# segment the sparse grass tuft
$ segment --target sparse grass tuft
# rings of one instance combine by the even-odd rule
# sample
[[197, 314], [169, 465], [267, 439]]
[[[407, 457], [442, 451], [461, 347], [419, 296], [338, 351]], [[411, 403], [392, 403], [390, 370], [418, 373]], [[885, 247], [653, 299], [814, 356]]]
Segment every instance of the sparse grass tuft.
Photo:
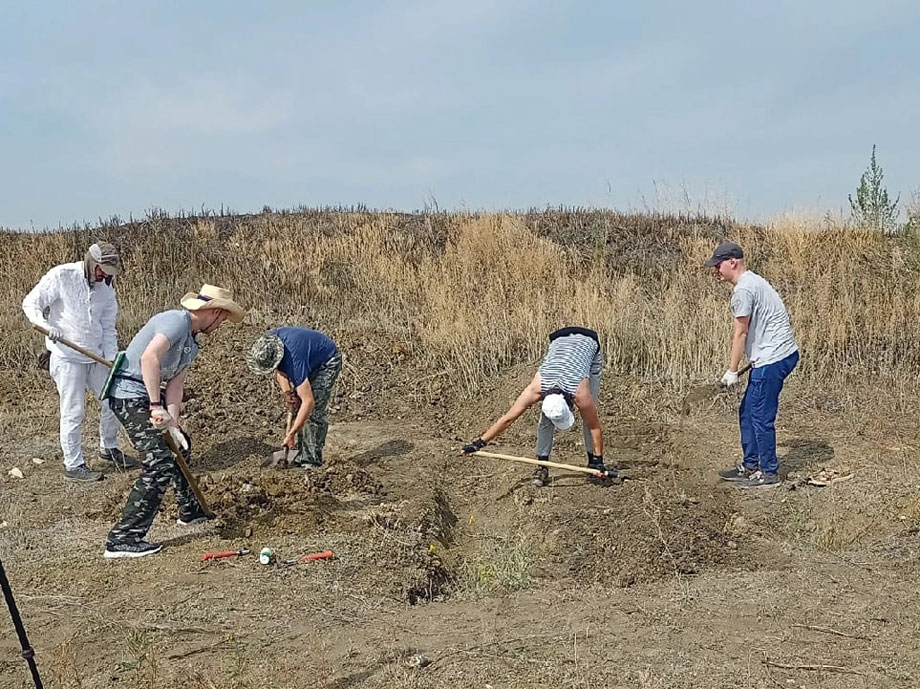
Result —
[[156, 650], [148, 633], [138, 629], [130, 629], [124, 641], [125, 647], [124, 652], [125, 658], [120, 665], [121, 670], [130, 674], [140, 683], [146, 681], [149, 687], [156, 686], [157, 667], [156, 658]]
[[536, 560], [536, 550], [532, 542], [522, 536], [512, 540], [490, 541], [479, 555], [465, 563], [464, 574], [461, 580], [463, 589], [475, 595], [482, 595], [494, 592], [512, 592], [528, 588], [532, 578], [532, 570]]

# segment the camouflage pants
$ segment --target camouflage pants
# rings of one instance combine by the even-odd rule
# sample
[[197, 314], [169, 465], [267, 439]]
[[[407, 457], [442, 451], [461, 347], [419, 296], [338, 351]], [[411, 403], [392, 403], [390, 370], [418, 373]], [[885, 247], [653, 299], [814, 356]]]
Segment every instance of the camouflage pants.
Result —
[[188, 521], [201, 515], [201, 508], [189, 486], [163, 436], [163, 432], [153, 427], [149, 418], [149, 401], [145, 399], [125, 399], [109, 398], [108, 402], [114, 414], [124, 427], [133, 446], [143, 458], [141, 474], [132, 488], [118, 524], [113, 528], [108, 537], [108, 544], [134, 543], [144, 539], [151, 525], [165, 493], [170, 485], [174, 486], [180, 519]]
[[314, 409], [308, 421], [298, 434], [298, 445], [295, 456], [291, 460], [292, 465], [307, 465], [318, 466], [322, 464], [322, 452], [325, 444], [328, 427], [328, 406], [335, 388], [335, 384], [342, 368], [341, 354], [337, 353], [317, 369], [309, 379], [315, 403]]

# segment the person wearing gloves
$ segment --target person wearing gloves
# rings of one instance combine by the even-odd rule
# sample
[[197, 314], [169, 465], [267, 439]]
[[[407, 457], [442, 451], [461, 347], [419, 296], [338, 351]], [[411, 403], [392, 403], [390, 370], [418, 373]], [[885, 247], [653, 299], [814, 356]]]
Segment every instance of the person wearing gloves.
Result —
[[[107, 368], [59, 342], [60, 338], [65, 338], [109, 360], [114, 358], [118, 349], [116, 328], [117, 302], [112, 281], [121, 271], [120, 257], [114, 246], [108, 243], [93, 243], [82, 261], [58, 265], [47, 272], [26, 296], [22, 304], [23, 311], [31, 323], [47, 329], [46, 347], [50, 353], [50, 373], [57, 388], [60, 400], [60, 442], [63, 454], [65, 478], [78, 481], [97, 481], [103, 479], [103, 474], [88, 467], [84, 458], [81, 430], [85, 412], [85, 396], [87, 388], [99, 399], [108, 374]], [[106, 404], [101, 406], [99, 458], [121, 469], [135, 468], [137, 463], [122, 453], [118, 446], [118, 422]]]
[[719, 473], [723, 480], [739, 483], [743, 487], [773, 486], [780, 484], [775, 428], [779, 397], [786, 378], [799, 362], [799, 354], [788, 314], [782, 299], [766, 279], [747, 269], [742, 248], [731, 242], [722, 242], [705, 265], [714, 269], [718, 280], [732, 284], [731, 307], [734, 323], [728, 370], [721, 379], [723, 385], [732, 386], [738, 383], [742, 355], [746, 356], [752, 367], [749, 380], [739, 410], [739, 420], [743, 459], [742, 463]]
[[[555, 430], [568, 430], [574, 423], [573, 409], [577, 408], [582, 418], [588, 468], [608, 473], [603, 460], [603, 440], [597, 405], [601, 372], [603, 364], [598, 336], [595, 331], [578, 327], [566, 327], [551, 333], [549, 347], [536, 375], [505, 414], [484, 433], [462, 449], [463, 454], [470, 454], [481, 449], [508, 429], [527, 409], [542, 400], [542, 411], [538, 425], [536, 455], [537, 460], [548, 461], [552, 447]], [[533, 483], [539, 487], [548, 484], [548, 468], [541, 466], [534, 471]]]
[[280, 327], [257, 339], [252, 348], [248, 360], [249, 369], [256, 375], [265, 376], [273, 374], [289, 410], [296, 415], [285, 435], [282, 446], [296, 451], [290, 465], [301, 467], [317, 467], [322, 465], [322, 455], [328, 429], [328, 406], [342, 367], [342, 358], [334, 341], [322, 332], [302, 327]]
[[114, 372], [108, 400], [115, 415], [124, 427], [135, 448], [144, 455], [142, 473], [131, 490], [119, 522], [109, 533], [104, 558], [141, 557], [159, 552], [161, 546], [144, 540], [169, 485], [174, 486], [179, 513], [178, 525], [186, 526], [207, 520], [188, 483], [178, 467], [163, 433], [171, 432], [185, 453], [190, 453], [190, 439], [181, 428], [180, 417], [184, 386], [190, 366], [199, 353], [197, 334], [212, 334], [227, 320], [240, 323], [246, 312], [234, 301], [231, 291], [205, 284], [198, 293], [187, 293], [181, 300], [182, 309], [166, 311], [153, 316], [134, 337], [126, 350], [122, 365]]

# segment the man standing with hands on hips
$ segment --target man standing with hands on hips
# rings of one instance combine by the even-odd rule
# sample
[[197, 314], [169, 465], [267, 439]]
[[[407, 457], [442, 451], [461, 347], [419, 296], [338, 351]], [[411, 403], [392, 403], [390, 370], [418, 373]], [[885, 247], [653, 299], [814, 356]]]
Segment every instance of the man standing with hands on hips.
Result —
[[734, 321], [729, 368], [720, 381], [730, 387], [738, 382], [742, 355], [746, 355], [752, 367], [748, 384], [739, 411], [740, 430], [743, 453], [743, 463], [719, 473], [723, 480], [737, 482], [743, 487], [760, 487], [780, 484], [776, 451], [775, 420], [777, 415], [779, 396], [785, 380], [799, 362], [799, 353], [787, 311], [780, 296], [763, 277], [747, 269], [742, 248], [731, 242], [721, 242], [705, 265], [713, 268], [718, 279], [733, 284], [731, 304]]

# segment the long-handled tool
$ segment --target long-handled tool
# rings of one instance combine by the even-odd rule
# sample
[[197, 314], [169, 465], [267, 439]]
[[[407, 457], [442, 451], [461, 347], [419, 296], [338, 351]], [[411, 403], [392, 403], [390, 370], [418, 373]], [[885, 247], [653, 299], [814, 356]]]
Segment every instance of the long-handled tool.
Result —
[[612, 470], [603, 471], [567, 464], [539, 460], [495, 453], [480, 450], [470, 454], [476, 456], [480, 456], [506, 460], [546, 467], [550, 467], [589, 474], [596, 478], [616, 478], [620, 475]]
[[0, 585], [10, 613], [12, 621], [22, 649], [22, 655], [28, 665], [36, 689], [44, 689], [35, 660], [35, 653], [29, 642], [23, 623], [13, 596], [12, 590], [3, 567], [2, 561], [0, 561]]
[[[701, 402], [710, 398], [716, 394], [727, 388], [719, 381], [716, 382], [709, 382], [693, 387], [684, 398], [681, 410], [681, 417], [686, 417], [689, 413], [691, 405]], [[739, 378], [743, 376], [751, 370], [751, 364], [749, 363], [738, 372]]]
[[[213, 518], [215, 514], [209, 507], [188, 465], [185, 461], [181, 450], [172, 436], [168, 431], [164, 431], [163, 436], [166, 443], [173, 454], [178, 467], [192, 490], [202, 510], [203, 514], [209, 518]], [[110, 369], [113, 368], [114, 364], [79, 345], [65, 338], [60, 338], [56, 341], [66, 346], [100, 364]], [[34, 329], [48, 337], [51, 333], [43, 326], [33, 325]]]
[[[291, 449], [286, 446], [283, 448], [273, 452], [270, 456], [263, 461], [261, 465], [264, 468], [287, 468], [289, 465], [289, 458]], [[286, 429], [285, 436], [289, 435], [293, 421], [293, 411], [288, 410], [286, 420]]]

